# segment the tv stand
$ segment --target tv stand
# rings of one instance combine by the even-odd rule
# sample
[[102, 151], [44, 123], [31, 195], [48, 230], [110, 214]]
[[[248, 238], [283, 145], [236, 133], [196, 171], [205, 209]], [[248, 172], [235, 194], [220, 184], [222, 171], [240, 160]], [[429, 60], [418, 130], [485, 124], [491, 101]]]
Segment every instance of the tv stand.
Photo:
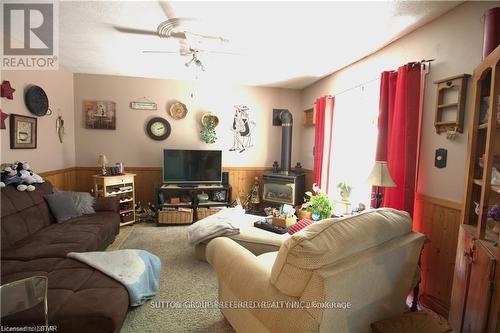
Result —
[[[231, 189], [230, 185], [214, 184], [199, 184], [162, 184], [156, 191], [155, 199], [157, 207], [159, 208], [158, 225], [179, 224], [190, 224], [213, 213], [223, 207], [230, 207]], [[181, 222], [162, 222], [165, 220], [160, 217], [161, 214], [168, 214], [180, 210], [192, 210], [192, 220]], [[202, 193], [208, 194], [208, 200], [200, 201], [197, 196]]]

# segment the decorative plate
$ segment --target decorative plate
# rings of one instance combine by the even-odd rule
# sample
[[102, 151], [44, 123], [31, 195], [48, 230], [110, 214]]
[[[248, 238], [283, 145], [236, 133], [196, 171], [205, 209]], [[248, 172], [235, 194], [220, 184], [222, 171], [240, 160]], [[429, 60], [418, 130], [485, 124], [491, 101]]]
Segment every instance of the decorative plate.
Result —
[[170, 107], [169, 112], [170, 114], [173, 118], [178, 120], [184, 118], [186, 115], [188, 110], [187, 109], [186, 105], [180, 102], [174, 102]]
[[[50, 109], [49, 108], [49, 103], [48, 98], [44, 90], [40, 86], [33, 85], [26, 90], [25, 97], [25, 103], [29, 111], [37, 116], [45, 116]], [[51, 110], [48, 114], [50, 115], [52, 113]]]

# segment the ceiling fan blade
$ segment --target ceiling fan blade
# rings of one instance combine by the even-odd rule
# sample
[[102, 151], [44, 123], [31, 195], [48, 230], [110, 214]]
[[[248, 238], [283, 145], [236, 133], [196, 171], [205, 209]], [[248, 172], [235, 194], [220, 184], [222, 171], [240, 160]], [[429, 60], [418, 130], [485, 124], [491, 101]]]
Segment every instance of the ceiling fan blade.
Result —
[[168, 1], [158, 1], [158, 2], [164, 13], [167, 19], [170, 19], [175, 18], [175, 14], [172, 8], [172, 7]]
[[113, 26], [114, 29], [122, 33], [135, 34], [145, 35], [149, 35], [158, 36], [157, 31], [147, 30], [131, 28], [117, 26]]
[[142, 53], [149, 54], [179, 54], [179, 51], [161, 50], [143, 50]]
[[189, 31], [185, 31], [184, 33], [187, 39], [189, 34], [197, 37], [199, 38], [208, 39], [217, 40], [221, 42], [226, 43], [230, 41], [226, 38], [221, 36], [207, 35], [195, 33]]

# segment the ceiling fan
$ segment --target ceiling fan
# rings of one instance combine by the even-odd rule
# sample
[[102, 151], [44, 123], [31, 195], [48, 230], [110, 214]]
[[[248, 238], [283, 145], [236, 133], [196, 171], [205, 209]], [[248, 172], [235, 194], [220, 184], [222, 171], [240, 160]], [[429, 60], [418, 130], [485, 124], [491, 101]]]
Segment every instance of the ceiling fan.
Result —
[[199, 22], [198, 19], [186, 17], [176, 17], [170, 4], [165, 1], [158, 1], [159, 4], [168, 19], [159, 24], [156, 31], [116, 26], [113, 26], [114, 29], [122, 33], [145, 35], [156, 36], [162, 38], [171, 38], [176, 39], [179, 43], [179, 51], [151, 50], [146, 50], [142, 53], [176, 53], [182, 56], [191, 55], [192, 59], [188, 63], [195, 63], [199, 62], [198, 56], [198, 52], [203, 52], [233, 54], [229, 52], [220, 52], [216, 50], [208, 50], [207, 47], [217, 47], [217, 44], [229, 43], [228, 39], [221, 36], [198, 33], [189, 30], [195, 30], [194, 23]]
[[172, 51], [166, 50], [143, 50], [142, 53], [156, 53], [175, 54], [179, 54], [182, 56], [186, 56], [190, 55], [191, 59], [185, 63], [186, 68], [187, 67], [191, 67], [189, 66], [194, 65], [198, 67], [203, 71], [205, 70], [203, 64], [198, 55], [201, 52], [207, 52], [190, 48], [189, 50]]

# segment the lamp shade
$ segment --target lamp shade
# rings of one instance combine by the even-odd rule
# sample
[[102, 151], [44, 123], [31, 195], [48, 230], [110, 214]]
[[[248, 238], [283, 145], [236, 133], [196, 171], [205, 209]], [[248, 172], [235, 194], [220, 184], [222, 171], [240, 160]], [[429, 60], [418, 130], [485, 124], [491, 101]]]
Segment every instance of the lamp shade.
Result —
[[368, 183], [374, 186], [385, 187], [397, 187], [393, 180], [388, 169], [386, 161], [376, 161], [374, 166], [368, 178]]
[[100, 156], [99, 154], [98, 161], [98, 165], [103, 166], [107, 164], [108, 162], [107, 157], [105, 155], [101, 154]]

